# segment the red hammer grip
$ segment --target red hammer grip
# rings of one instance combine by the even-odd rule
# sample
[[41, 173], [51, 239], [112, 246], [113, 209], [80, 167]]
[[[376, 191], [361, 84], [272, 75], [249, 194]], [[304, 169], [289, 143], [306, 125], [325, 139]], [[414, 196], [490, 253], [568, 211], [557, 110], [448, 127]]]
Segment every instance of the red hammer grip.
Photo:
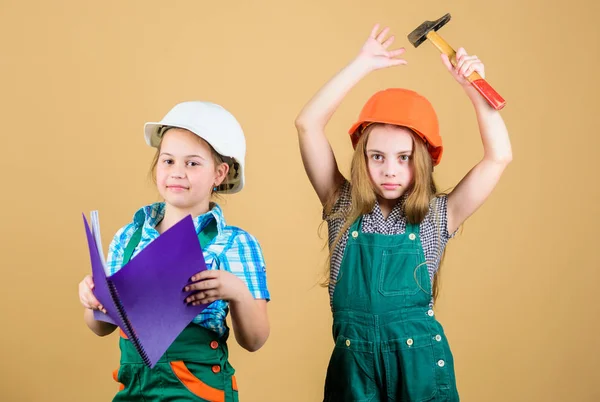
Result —
[[[435, 25], [442, 22], [445, 24], [449, 19], [449, 13], [434, 23], [429, 22], [425, 22], [423, 27], [419, 27], [409, 35], [409, 40], [417, 47], [425, 38], [429, 39], [431, 43], [443, 53], [448, 56], [452, 65], [456, 67], [456, 52], [435, 30], [431, 30], [429, 25]], [[487, 101], [490, 106], [496, 110], [500, 110], [505, 106], [506, 102], [477, 72], [473, 72], [466, 78]], [[427, 28], [427, 32], [424, 36], [421, 31]]]
[[477, 90], [487, 101], [495, 110], [501, 110], [505, 106], [506, 102], [488, 83], [484, 78], [478, 78], [470, 82]]

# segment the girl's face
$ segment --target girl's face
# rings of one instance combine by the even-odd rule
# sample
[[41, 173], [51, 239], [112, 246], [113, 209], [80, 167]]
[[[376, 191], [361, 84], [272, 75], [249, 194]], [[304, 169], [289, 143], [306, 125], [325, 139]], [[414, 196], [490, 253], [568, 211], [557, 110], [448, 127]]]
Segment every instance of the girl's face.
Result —
[[187, 130], [178, 128], [172, 128], [167, 131], [162, 139], [156, 170], [156, 179], [158, 191], [167, 203], [176, 208], [186, 210], [208, 209], [213, 188], [221, 183], [227, 175], [228, 166], [225, 162], [216, 166], [211, 147], [201, 138]]
[[414, 175], [414, 170], [412, 161], [413, 147], [413, 139], [410, 129], [404, 127], [391, 125], [376, 125], [371, 131], [366, 146], [366, 155], [369, 174], [376, 193], [382, 200], [394, 201], [401, 197], [412, 184]]

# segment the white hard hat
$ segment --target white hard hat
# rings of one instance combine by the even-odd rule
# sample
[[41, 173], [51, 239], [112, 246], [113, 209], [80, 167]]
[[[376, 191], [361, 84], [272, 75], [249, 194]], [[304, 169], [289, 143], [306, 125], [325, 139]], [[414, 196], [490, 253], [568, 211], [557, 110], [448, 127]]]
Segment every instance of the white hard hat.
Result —
[[200, 101], [191, 101], [178, 104], [171, 109], [160, 122], [149, 122], [144, 125], [145, 140], [151, 147], [158, 147], [166, 127], [176, 127], [186, 129], [202, 138], [214, 148], [216, 152], [223, 156], [230, 167], [227, 179], [216, 191], [231, 193], [239, 192], [244, 187], [244, 167], [246, 146], [244, 134], [240, 125], [233, 115], [221, 106], [213, 103]]

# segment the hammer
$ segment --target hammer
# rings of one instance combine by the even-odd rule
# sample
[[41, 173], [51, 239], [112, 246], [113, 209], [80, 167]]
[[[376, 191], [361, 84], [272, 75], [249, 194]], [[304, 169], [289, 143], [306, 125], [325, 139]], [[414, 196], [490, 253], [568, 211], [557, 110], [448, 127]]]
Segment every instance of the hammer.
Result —
[[[452, 65], [456, 67], [456, 51], [436, 32], [452, 18], [449, 13], [434, 21], [425, 21], [408, 35], [408, 39], [416, 48], [427, 39], [443, 53], [447, 55]], [[477, 72], [473, 72], [466, 78], [495, 110], [501, 110], [505, 105], [505, 101]]]

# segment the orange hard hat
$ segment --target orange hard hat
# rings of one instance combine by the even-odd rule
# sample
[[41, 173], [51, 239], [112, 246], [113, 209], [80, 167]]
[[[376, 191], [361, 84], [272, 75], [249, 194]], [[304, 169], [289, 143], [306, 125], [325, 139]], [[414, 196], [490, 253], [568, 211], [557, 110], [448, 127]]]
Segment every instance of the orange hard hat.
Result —
[[431, 103], [424, 97], [413, 91], [400, 88], [390, 88], [376, 93], [367, 101], [360, 113], [358, 121], [353, 125], [349, 131], [354, 149], [363, 131], [363, 128], [370, 123], [383, 123], [407, 127], [412, 130], [425, 141], [434, 166], [440, 162], [443, 150], [442, 141], [439, 131], [438, 119]]

